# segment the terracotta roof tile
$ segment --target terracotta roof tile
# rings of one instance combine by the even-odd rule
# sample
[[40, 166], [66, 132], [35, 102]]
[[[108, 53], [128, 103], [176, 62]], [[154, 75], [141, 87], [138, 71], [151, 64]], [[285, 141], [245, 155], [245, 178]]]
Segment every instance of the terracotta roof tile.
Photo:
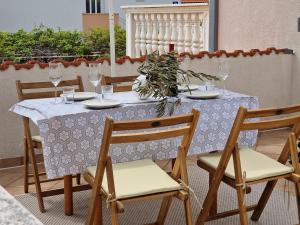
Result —
[[[266, 50], [252, 49], [250, 51], [246, 52], [242, 50], [236, 50], [232, 52], [228, 52], [224, 50], [219, 50], [215, 52], [202, 51], [195, 55], [188, 53], [181, 53], [178, 57], [184, 57], [188, 56], [192, 59], [198, 58], [199, 59], [204, 58], [202, 57], [207, 56], [210, 58], [216, 57], [218, 58], [222, 56], [231, 57], [237, 57], [241, 55], [244, 57], [252, 57], [257, 54], [262, 55], [269, 55], [272, 53], [278, 54], [281, 53], [286, 54], [288, 49], [277, 49], [273, 47], [271, 48], [267, 48]], [[4, 61], [0, 66], [0, 71], [4, 71], [8, 69], [10, 65], [14, 66], [16, 70], [25, 69], [32, 69], [36, 63], [42, 70], [48, 66], [48, 63], [41, 62], [37, 60], [29, 60], [28, 62], [20, 64], [12, 61]], [[52, 62], [61, 62], [65, 67], [74, 66], [79, 66], [84, 62], [87, 66], [91, 62], [96, 62], [101, 63], [106, 61], [110, 64], [110, 58], [100, 58], [93, 61], [89, 61], [84, 58], [77, 58], [72, 61], [66, 61], [62, 59], [56, 59]], [[118, 64], [122, 64], [128, 61], [132, 64], [136, 62], [141, 62], [145, 61], [146, 57], [147, 56], [143, 56], [139, 58], [132, 58], [128, 56], [124, 56], [117, 59], [116, 62]]]

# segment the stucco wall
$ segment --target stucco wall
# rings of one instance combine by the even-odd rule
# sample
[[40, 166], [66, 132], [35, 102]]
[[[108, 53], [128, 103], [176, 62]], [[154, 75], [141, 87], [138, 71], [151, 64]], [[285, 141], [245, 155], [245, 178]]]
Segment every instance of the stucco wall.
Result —
[[[276, 0], [219, 0], [219, 38], [218, 43], [220, 49], [230, 50], [239, 49], [265, 48], [271, 46], [278, 48], [289, 48], [295, 50], [295, 56], [293, 60], [292, 73], [292, 86], [291, 101], [295, 103], [300, 103], [300, 93], [299, 89], [300, 85], [300, 32], [297, 31], [297, 20], [300, 15], [300, 0], [286, 0], [282, 1]], [[282, 73], [281, 76], [285, 76], [288, 81], [288, 74]]]
[[[247, 57], [239, 56], [235, 58], [230, 56], [230, 62], [231, 74], [226, 85], [229, 89], [252, 95], [258, 96], [260, 101], [261, 106], [265, 107], [286, 105], [290, 103], [290, 93], [292, 81], [291, 72], [294, 55], [278, 54], [273, 53], [270, 55], [265, 55], [261, 56], [258, 54], [252, 57]], [[48, 69], [41, 69], [36, 64], [34, 68], [29, 70], [25, 69], [17, 70], [11, 65], [6, 71], [0, 71], [0, 95], [1, 99], [0, 104], [0, 158], [8, 158], [22, 156], [22, 139], [23, 133], [22, 122], [20, 117], [8, 111], [11, 106], [17, 102], [15, 84], [15, 80], [20, 80], [29, 82], [38, 81], [44, 81], [48, 80]], [[218, 61], [218, 57], [210, 58], [206, 56], [204, 58], [191, 60], [187, 57], [184, 61], [183, 68], [188, 68], [200, 73], [200, 71], [211, 74], [216, 74]], [[77, 67], [71, 66], [64, 70], [64, 79], [68, 79], [80, 74], [84, 80], [84, 85], [87, 90], [92, 90], [92, 87], [87, 80], [87, 75], [88, 69], [84, 63]], [[136, 75], [139, 63], [131, 64], [128, 60], [123, 64], [116, 67], [116, 74], [123, 75]], [[106, 61], [103, 65], [104, 73], [109, 74], [109, 66]]]

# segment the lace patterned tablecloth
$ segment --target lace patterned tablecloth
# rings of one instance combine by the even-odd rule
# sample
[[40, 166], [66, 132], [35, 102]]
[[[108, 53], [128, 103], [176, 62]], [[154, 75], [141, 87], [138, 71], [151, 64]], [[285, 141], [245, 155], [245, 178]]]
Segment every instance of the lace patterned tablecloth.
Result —
[[42, 223], [36, 218], [26, 209], [12, 196], [4, 190], [4, 188], [0, 186], [0, 224], [3, 225], [42, 225]]
[[[10, 110], [20, 115], [28, 117], [37, 124], [42, 138], [44, 149], [43, 153], [45, 162], [46, 172], [49, 178], [53, 178], [82, 172], [89, 166], [95, 165], [99, 151], [105, 118], [108, 116], [116, 120], [126, 120], [152, 118], [156, 116], [155, 107], [157, 103], [152, 100], [148, 102], [139, 101], [134, 93], [129, 92], [125, 93], [115, 93], [113, 98], [117, 99], [124, 103], [121, 107], [99, 110], [91, 110], [86, 108], [79, 102], [72, 104], [53, 104], [54, 99], [25, 100], [14, 105]], [[250, 109], [259, 108], [258, 98], [237, 93], [226, 91], [225, 94], [216, 99], [204, 100], [193, 100], [182, 97], [182, 104], [176, 108], [175, 114], [181, 114], [190, 112], [192, 108], [199, 109], [201, 113], [200, 118], [189, 153], [191, 155], [223, 149], [229, 134], [233, 121], [240, 105]], [[179, 139], [170, 139], [168, 140], [131, 144], [118, 144], [111, 147], [110, 154], [114, 162], [121, 162], [146, 158], [159, 159], [175, 158]], [[239, 139], [240, 145], [250, 147], [256, 143], [257, 133], [255, 130], [250, 132], [242, 132]]]

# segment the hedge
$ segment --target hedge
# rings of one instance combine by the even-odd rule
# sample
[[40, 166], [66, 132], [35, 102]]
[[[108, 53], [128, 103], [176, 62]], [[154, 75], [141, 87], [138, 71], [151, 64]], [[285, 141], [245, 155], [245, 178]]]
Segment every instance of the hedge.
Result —
[[[14, 33], [2, 31], [0, 31], [0, 58], [3, 60], [9, 60], [18, 61], [35, 57], [41, 57], [46, 59], [52, 56], [73, 56], [80, 57], [86, 55], [97, 55], [94, 57], [109, 57], [109, 33], [108, 29], [102, 28], [96, 28], [87, 33], [76, 31], [66, 31], [59, 29], [57, 30], [41, 25], [28, 32], [21, 29]], [[118, 26], [115, 26], [116, 57], [124, 56], [126, 51], [126, 31]]]

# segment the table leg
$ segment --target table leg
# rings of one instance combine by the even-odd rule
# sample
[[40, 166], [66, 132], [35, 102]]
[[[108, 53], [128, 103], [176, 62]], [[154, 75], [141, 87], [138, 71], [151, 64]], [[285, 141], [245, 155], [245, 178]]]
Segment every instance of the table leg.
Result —
[[72, 175], [67, 175], [65, 176], [64, 177], [64, 207], [65, 215], [69, 216], [73, 215], [73, 198], [72, 181]]

